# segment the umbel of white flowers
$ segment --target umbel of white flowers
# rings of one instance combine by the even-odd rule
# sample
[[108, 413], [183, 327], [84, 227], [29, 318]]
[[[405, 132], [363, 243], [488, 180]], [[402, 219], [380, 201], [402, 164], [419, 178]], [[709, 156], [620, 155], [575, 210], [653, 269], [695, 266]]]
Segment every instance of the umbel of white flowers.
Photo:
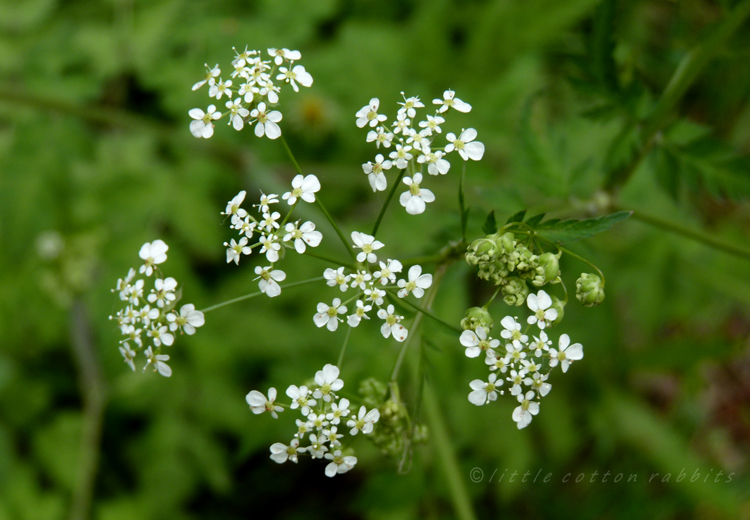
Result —
[[[162, 353], [162, 347], [173, 345], [176, 331], [190, 335], [196, 333], [196, 328], [205, 324], [204, 314], [196, 309], [193, 304], [187, 304], [176, 310], [178, 287], [177, 281], [172, 277], [162, 277], [158, 271], [160, 265], [166, 262], [168, 247], [161, 239], [142, 245], [139, 255], [144, 262], [139, 269], [140, 274], [145, 275], [146, 279], [136, 279], [136, 270], [132, 267], [124, 278], [118, 279], [116, 288], [111, 292], [117, 292], [124, 305], [111, 319], [116, 321], [124, 337], [120, 342], [119, 349], [125, 361], [131, 369], [135, 370], [135, 356], [142, 351], [147, 360], [144, 371], [150, 366], [162, 376], [171, 377], [172, 369], [167, 363], [170, 356]], [[155, 275], [150, 289], [147, 294], [146, 280], [150, 280]]]

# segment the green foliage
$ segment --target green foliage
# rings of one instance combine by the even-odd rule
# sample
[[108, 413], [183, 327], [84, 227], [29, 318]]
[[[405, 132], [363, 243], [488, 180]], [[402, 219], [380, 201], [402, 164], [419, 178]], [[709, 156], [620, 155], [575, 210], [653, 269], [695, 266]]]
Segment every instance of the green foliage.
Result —
[[535, 224], [531, 218], [532, 223], [527, 222], [539, 235], [552, 242], [559, 243], [573, 242], [608, 230], [615, 224], [624, 220], [633, 213], [626, 210], [613, 214], [596, 218], [579, 220], [577, 219], [568, 219], [564, 220], [556, 219], [551, 219]]

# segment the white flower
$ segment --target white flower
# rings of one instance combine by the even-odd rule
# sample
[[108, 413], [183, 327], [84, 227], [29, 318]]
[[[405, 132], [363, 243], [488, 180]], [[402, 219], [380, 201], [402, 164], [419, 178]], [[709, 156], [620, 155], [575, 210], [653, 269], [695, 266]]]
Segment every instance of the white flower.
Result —
[[[129, 287], [128, 296], [128, 300], [131, 305], [137, 306], [140, 300], [143, 296], [144, 280], [140, 279], [134, 284]], [[143, 266], [140, 268], [143, 270]]]
[[251, 255], [251, 247], [247, 245], [248, 243], [248, 238], [244, 235], [237, 243], [235, 239], [231, 239], [230, 243], [224, 242], [223, 246], [227, 247], [226, 255], [227, 259], [227, 263], [231, 263], [233, 261], [238, 265], [242, 254], [247, 255]]
[[521, 326], [512, 316], [506, 316], [500, 321], [505, 330], [501, 331], [501, 337], [511, 341], [519, 341], [525, 344], [528, 342], [528, 336], [524, 335], [520, 332]]
[[472, 107], [468, 104], [455, 97], [455, 92], [449, 89], [444, 92], [443, 99], [434, 99], [432, 104], [441, 105], [437, 112], [442, 113], [446, 111], [450, 108], [453, 108], [458, 111], [464, 113], [468, 113]]
[[524, 379], [524, 384], [531, 387], [534, 390], [541, 396], [546, 396], [551, 389], [551, 384], [544, 382], [548, 379], [548, 375], [543, 375], [538, 372], [532, 373], [532, 377]]
[[268, 112], [265, 102], [260, 102], [256, 108], [251, 113], [251, 117], [258, 119], [255, 129], [255, 135], [262, 138], [265, 134], [270, 139], [275, 139], [281, 136], [281, 130], [277, 123], [282, 120], [282, 115], [280, 112], [275, 110]]
[[435, 196], [431, 190], [425, 189], [420, 189], [420, 184], [422, 180], [422, 173], [415, 173], [413, 178], [408, 177], [404, 177], [403, 181], [409, 188], [409, 190], [401, 194], [399, 201], [402, 206], [406, 208], [407, 213], [415, 215], [425, 212], [426, 204], [435, 200]]
[[537, 324], [540, 329], [544, 329], [548, 324], [556, 320], [559, 314], [556, 309], [550, 308], [552, 304], [552, 301], [550, 297], [544, 290], [540, 290], [536, 295], [532, 293], [528, 295], [526, 303], [531, 311], [535, 314], [528, 317], [527, 322], [530, 324]]
[[416, 115], [416, 108], [423, 108], [424, 104], [420, 101], [418, 97], [411, 97], [407, 99], [404, 94], [404, 92], [401, 92], [402, 96], [405, 100], [404, 103], [399, 102], [398, 104], [403, 106], [397, 112], [401, 113], [405, 112], [409, 117], [414, 118]]
[[311, 434], [309, 438], [310, 442], [310, 446], [307, 447], [308, 452], [311, 454], [312, 458], [323, 458], [325, 453], [328, 449], [325, 445], [323, 439], [319, 439], [316, 434]]
[[277, 75], [276, 79], [281, 81], [282, 80], [291, 84], [294, 91], [298, 93], [299, 89], [297, 82], [303, 86], [310, 87], [313, 82], [313, 78], [305, 69], [303, 65], [296, 65], [290, 70], [285, 67], [280, 67], [279, 70], [280, 74]]
[[151, 329], [148, 330], [147, 335], [152, 338], [154, 344], [157, 348], [163, 344], [167, 346], [171, 346], [174, 341], [174, 336], [168, 332], [168, 327], [155, 322], [151, 324]]
[[298, 461], [298, 453], [302, 453], [306, 451], [306, 448], [300, 448], [299, 445], [300, 439], [295, 438], [291, 441], [289, 447], [281, 443], [274, 443], [270, 448], [271, 454], [270, 458], [280, 464], [285, 462], [288, 460], [296, 464]]
[[408, 161], [412, 159], [413, 155], [409, 153], [412, 149], [412, 146], [408, 145], [401, 144], [397, 144], [396, 149], [389, 154], [389, 156], [393, 161], [398, 169], [405, 169], [408, 165]]
[[357, 119], [356, 123], [357, 127], [362, 128], [367, 125], [373, 128], [388, 118], [384, 115], [380, 115], [377, 113], [379, 106], [379, 98], [372, 98], [368, 104], [358, 111], [355, 115]]
[[209, 138], [213, 135], [214, 129], [213, 120], [219, 119], [221, 116], [221, 112], [215, 112], [216, 108], [213, 104], [208, 106], [207, 110], [204, 114], [203, 110], [196, 108], [190, 110], [189, 115], [195, 120], [190, 122], [190, 132], [197, 138]]
[[364, 262], [366, 259], [369, 263], [373, 263], [377, 262], [377, 257], [374, 251], [383, 247], [383, 243], [377, 240], [373, 236], [355, 231], [351, 233], [351, 237], [355, 245], [352, 247], [363, 249], [356, 257], [358, 262]]
[[338, 298], [334, 298], [331, 306], [329, 306], [325, 303], [321, 302], [317, 306], [318, 313], [314, 315], [313, 319], [316, 326], [320, 328], [326, 326], [330, 331], [334, 331], [338, 328], [339, 321], [344, 321], [337, 316], [346, 312], [347, 308], [341, 305], [341, 300]]
[[359, 324], [362, 319], [369, 319], [366, 313], [372, 309], [372, 305], [366, 305], [360, 300], [356, 300], [356, 307], [353, 314], [347, 317], [347, 322], [350, 327], [355, 327]]
[[313, 247], [317, 247], [320, 243], [322, 239], [322, 233], [315, 230], [315, 226], [313, 222], [308, 221], [298, 228], [296, 223], [287, 223], [285, 229], [287, 233], [283, 238], [284, 243], [294, 239], [294, 246], [297, 253], [302, 254], [306, 251], [306, 245]]
[[271, 204], [279, 203], [278, 196], [279, 195], [273, 194], [266, 195], [261, 192], [261, 196], [259, 204], [252, 206], [255, 207], [259, 207], [261, 213], [265, 214], [269, 212], [270, 203]]
[[263, 393], [256, 390], [249, 392], [246, 396], [246, 401], [250, 407], [251, 411], [255, 414], [259, 414], [265, 412], [270, 412], [273, 418], [278, 418], [277, 412], [283, 412], [283, 407], [274, 404], [275, 400], [277, 396], [277, 392], [275, 388], [271, 387], [268, 392], [268, 400]]
[[382, 290], [377, 287], [373, 286], [364, 291], [366, 296], [368, 300], [373, 302], [379, 306], [383, 304], [383, 299], [386, 293]]
[[548, 340], [546, 333], [542, 330], [539, 337], [534, 336], [534, 341], [530, 345], [531, 348], [535, 348], [535, 356], [541, 356], [542, 351], [548, 351], [552, 342]]
[[167, 258], [166, 252], [168, 251], [168, 246], [160, 239], [151, 243], [147, 243], [142, 246], [139, 252], [139, 255], [141, 259], [145, 260], [145, 264], [141, 266], [139, 272], [144, 273], [145, 271], [146, 276], [151, 276], [153, 272], [153, 266], [163, 263]]
[[572, 361], [583, 359], [583, 352], [581, 343], [570, 345], [570, 337], [566, 334], [562, 334], [559, 339], [559, 350], [552, 348], [550, 350], [550, 356], [549, 365], [553, 367], [560, 363], [563, 372], [567, 372], [567, 370]]
[[222, 95], [226, 94], [231, 100], [232, 92], [230, 88], [228, 88], [232, 86], [232, 82], [230, 79], [223, 83], [221, 80], [212, 84], [209, 89], [209, 97], [214, 97], [218, 100], [221, 99]]
[[487, 383], [479, 379], [474, 380], [469, 384], [473, 391], [469, 394], [468, 399], [471, 403], [480, 406], [488, 403], [497, 399], [498, 387], [502, 384], [502, 380], [496, 383], [497, 377], [497, 373], [490, 373]]
[[326, 418], [333, 424], [336, 425], [340, 423], [342, 417], [346, 417], [351, 412], [348, 408], [350, 403], [348, 399], [344, 398], [337, 403], [331, 403], [331, 411], [326, 414]]
[[236, 131], [240, 131], [244, 126], [244, 118], [250, 114], [249, 110], [248, 110], [241, 105], [241, 99], [237, 98], [233, 103], [230, 98], [230, 100], [226, 102], [226, 107], [230, 110], [229, 124], [232, 124]]
[[209, 83], [209, 85], [213, 85], [215, 82], [215, 78], [219, 76], [221, 72], [217, 63], [213, 69], [209, 69], [208, 65], [205, 63], [206, 71], [207, 71], [204, 79], [196, 83], [192, 87], [193, 92], [198, 89], [204, 85], [204, 84]]
[[329, 453], [325, 453], [325, 458], [332, 461], [325, 467], [325, 472], [326, 476], [330, 477], [347, 472], [357, 463], [357, 458], [353, 456], [342, 456], [341, 450], [335, 450], [333, 454]]
[[[240, 207], [246, 196], [246, 191], [242, 190], [231, 200], [227, 204], [225, 211], [220, 214], [225, 215], [230, 215], [239, 217], [240, 219], [245, 218], [247, 214], [246, 210], [245, 210]], [[233, 221], [234, 224], [234, 218]]]
[[295, 435], [298, 439], [303, 439], [305, 434], [308, 433], [312, 426], [308, 421], [303, 421], [297, 418], [296, 422], [298, 429], [297, 433]]
[[390, 147], [394, 137], [393, 133], [388, 131], [385, 127], [380, 126], [373, 130], [369, 131], [366, 137], [366, 142], [370, 142], [375, 141], [378, 149], [382, 145], [386, 148]]
[[474, 141], [477, 135], [476, 129], [470, 128], [463, 131], [457, 139], [454, 133], [447, 134], [446, 139], [450, 142], [444, 149], [447, 154], [456, 149], [465, 161], [471, 159], [478, 162], [484, 154], [485, 148], [483, 143]]
[[116, 288], [111, 290], [112, 292], [119, 291], [119, 296], [121, 300], [125, 301], [129, 299], [130, 283], [134, 278], [136, 273], [134, 268], [130, 268], [128, 273], [124, 279], [118, 279]]
[[290, 407], [292, 409], [300, 408], [301, 413], [306, 417], [310, 412], [310, 407], [316, 405], [316, 400], [309, 398], [312, 393], [306, 386], [297, 387], [296, 385], [290, 385], [286, 391], [286, 395], [292, 399]]
[[348, 276], [352, 288], [356, 288], [357, 287], [362, 290], [365, 290], [372, 277], [373, 276], [366, 271], [362, 270], [357, 270], [355, 274], [352, 274]]
[[487, 355], [485, 359], [485, 364], [489, 365], [489, 369], [492, 371], [498, 370], [503, 373], [506, 373], [508, 369], [507, 364], [505, 357], [498, 357], [493, 350], [488, 350]]
[[339, 286], [341, 291], [344, 292], [348, 289], [349, 275], [344, 275], [344, 267], [340, 267], [335, 270], [331, 268], [327, 268], [324, 272], [324, 277], [327, 281], [327, 286], [332, 287]]
[[445, 119], [439, 115], [433, 116], [427, 115], [427, 120], [419, 123], [419, 127], [426, 129], [428, 129], [432, 132], [441, 133], [442, 131], [440, 125], [444, 123]]
[[402, 342], [408, 337], [408, 330], [399, 323], [403, 318], [403, 316], [394, 315], [395, 310], [393, 305], [388, 305], [387, 309], [378, 309], [377, 316], [385, 321], [381, 327], [381, 332], [386, 339], [392, 334], [397, 341]]
[[450, 169], [450, 163], [444, 158], [444, 153], [441, 151], [432, 152], [428, 151], [418, 157], [417, 161], [421, 164], [427, 163], [428, 167], [428, 173], [431, 175], [446, 174]]
[[315, 193], [319, 191], [321, 187], [320, 183], [316, 176], [312, 174], [305, 176], [300, 175], [296, 175], [292, 182], [292, 191], [284, 194], [282, 198], [287, 201], [289, 205], [294, 205], [297, 201], [298, 197], [306, 202], [311, 203], [315, 202]]
[[196, 310], [194, 304], [187, 304], [182, 306], [178, 315], [172, 312], [167, 315], [167, 320], [170, 324], [169, 327], [172, 332], [180, 328], [187, 334], [191, 335], [195, 333], [195, 329], [204, 325], [205, 321], [204, 314], [200, 311]]
[[172, 374], [172, 369], [165, 363], [170, 359], [170, 355], [155, 355], [149, 346], [143, 354], [148, 358], [148, 362], [144, 368], [144, 372], [148, 367], [149, 365], [153, 364], [155, 367], [154, 371], [158, 371], [159, 374], [165, 377], [170, 377]]
[[521, 371], [513, 370], [510, 371], [510, 376], [505, 379], [513, 384], [510, 391], [511, 395], [517, 395], [521, 393], [522, 389], [521, 385], [524, 383], [524, 379], [526, 375], [526, 371], [523, 369], [519, 370]]
[[270, 211], [263, 213], [263, 220], [259, 224], [260, 228], [272, 233], [277, 229], [279, 229], [280, 225], [277, 221], [280, 217], [280, 212], [275, 212], [271, 213]]
[[514, 409], [512, 416], [513, 419], [517, 424], [518, 429], [521, 429], [530, 424], [533, 415], [537, 415], [539, 411], [539, 402], [530, 401], [535, 397], [534, 391], [530, 391], [525, 394], [519, 394], [517, 398], [520, 405]]
[[286, 274], [282, 271], [278, 270], [273, 270], [273, 266], [268, 266], [264, 268], [260, 266], [256, 266], [255, 270], [255, 274], [259, 275], [256, 280], [260, 278], [259, 284], [259, 288], [261, 292], [266, 294], [270, 297], [274, 297], [279, 295], [281, 291], [281, 287], [276, 283], [282, 281], [286, 278]]
[[424, 294], [424, 289], [429, 288], [432, 284], [432, 274], [422, 274], [422, 268], [418, 265], [413, 265], [408, 272], [408, 283], [406, 280], [402, 279], [398, 281], [398, 285], [401, 289], [398, 293], [399, 298], [403, 298], [411, 292], [416, 298], [421, 298]]
[[466, 349], [465, 353], [467, 357], [472, 358], [478, 357], [482, 351], [487, 352], [498, 347], [500, 343], [500, 341], [496, 339], [488, 338], [486, 331], [483, 327], [477, 327], [476, 331], [468, 330], [463, 331], [460, 337], [460, 342]]
[[396, 280], [396, 273], [400, 273], [403, 267], [400, 261], [396, 260], [388, 259], [387, 264], [381, 261], [379, 262], [380, 270], [375, 272], [373, 276], [377, 280], [378, 278], [381, 284], [385, 285], [389, 282], [394, 284]]
[[156, 302], [159, 308], [164, 307], [165, 303], [168, 304], [172, 302], [176, 299], [174, 292], [177, 287], [177, 281], [172, 277], [167, 277], [169, 278], [155, 280], [154, 288], [147, 298], [149, 302], [153, 303]]
[[377, 154], [375, 158], [375, 163], [369, 162], [362, 165], [363, 171], [368, 176], [368, 180], [374, 192], [383, 191], [387, 188], [387, 181], [383, 171], [391, 168], [393, 163], [389, 160], [384, 160], [383, 154]]
[[338, 378], [340, 372], [338, 367], [330, 364], [326, 364], [321, 371], [316, 372], [315, 378], [315, 382], [320, 388], [316, 389], [313, 395], [316, 399], [323, 398], [324, 401], [331, 401], [331, 392], [339, 391], [344, 386], [344, 382]]
[[513, 340], [511, 343], [507, 343], [506, 346], [507, 355], [506, 357], [509, 362], [513, 362], [518, 363], [525, 358], [527, 354], [523, 351], [524, 345], [517, 340]]
[[278, 261], [279, 257], [279, 253], [281, 246], [278, 242], [278, 236], [274, 235], [270, 235], [266, 236], [260, 236], [259, 241], [262, 246], [260, 252], [261, 254], [265, 253], [266, 257], [269, 262], [274, 263]]
[[281, 49], [269, 48], [267, 51], [269, 55], [273, 57], [276, 65], [281, 65], [284, 60], [291, 61], [297, 61], [301, 59], [301, 55], [300, 51], [294, 50], [293, 51], [285, 48]]
[[397, 114], [397, 119], [393, 124], [394, 130], [392, 131], [396, 134], [401, 133], [403, 134], [410, 127], [412, 121], [408, 118], [406, 113], [402, 112]]
[[360, 407], [356, 420], [353, 418], [347, 422], [347, 427], [351, 428], [350, 435], [355, 435], [360, 431], [365, 434], [368, 434], [372, 432], [374, 427], [374, 423], [378, 421], [380, 417], [379, 409], [375, 408], [367, 412], [366, 408], [364, 405]]
[[122, 343], [124, 344], [118, 348], [123, 356], [124, 360], [133, 371], [135, 370], [134, 358], [136, 354], [133, 350], [131, 350], [128, 343]]

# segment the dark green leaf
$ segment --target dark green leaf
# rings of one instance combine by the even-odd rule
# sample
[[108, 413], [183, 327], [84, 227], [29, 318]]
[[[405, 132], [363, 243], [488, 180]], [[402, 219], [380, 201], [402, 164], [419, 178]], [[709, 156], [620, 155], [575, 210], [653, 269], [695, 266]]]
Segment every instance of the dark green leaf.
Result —
[[590, 53], [592, 61], [591, 65], [595, 77], [605, 89], [613, 93], [618, 92], [620, 88], [616, 72], [616, 65], [614, 59], [615, 42], [613, 37], [615, 30], [616, 0], [604, 0], [598, 5], [594, 14]]
[[527, 210], [522, 210], [508, 218], [506, 222], [506, 224], [514, 223], [519, 222], [523, 222], [523, 220], [525, 216]]
[[679, 160], [668, 147], [660, 147], [654, 149], [650, 157], [653, 162], [654, 175], [659, 186], [663, 189], [676, 201], [678, 200], [681, 183], [681, 169]]
[[622, 211], [609, 215], [596, 218], [580, 220], [576, 219], [570, 219], [562, 221], [558, 220], [552, 220], [539, 224], [536, 228], [537, 234], [552, 242], [559, 243], [571, 242], [592, 236], [607, 230], [617, 223], [625, 219], [633, 213], [629, 211]]
[[545, 215], [545, 213], [541, 213], [543, 214], [538, 214], [527, 219], [525, 223], [531, 227], [533, 228], [541, 222]]
[[493, 234], [497, 232], [497, 226], [494, 209], [488, 215], [483, 225], [483, 230], [486, 235]]

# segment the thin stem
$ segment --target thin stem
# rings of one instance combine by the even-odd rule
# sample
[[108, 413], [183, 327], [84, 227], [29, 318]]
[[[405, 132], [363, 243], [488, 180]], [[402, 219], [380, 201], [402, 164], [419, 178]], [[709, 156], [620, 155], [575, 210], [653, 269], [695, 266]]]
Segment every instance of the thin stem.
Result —
[[341, 369], [343, 360], [352, 328], [351, 327], [347, 327], [347, 331], [345, 337], [337, 362], [336, 366], [340, 369]]
[[78, 468], [78, 478], [73, 493], [70, 516], [70, 520], [84, 520], [89, 518], [94, 487], [98, 464], [103, 417], [106, 404], [106, 389], [96, 351], [91, 338], [90, 325], [83, 302], [77, 298], [71, 310], [71, 343], [78, 370], [79, 384], [83, 402], [83, 426], [81, 436], [81, 453]]
[[[411, 307], [419, 313], [423, 314], [439, 323], [455, 332], [460, 333], [464, 331], [462, 329], [451, 324], [440, 318], [425, 308], [417, 305], [411, 302], [405, 298], [399, 298], [398, 302], [399, 301]], [[392, 294], [397, 294], [396, 289], [385, 289]]]
[[750, 250], [745, 249], [734, 245], [723, 242], [711, 236], [701, 232], [645, 214], [640, 211], [635, 211], [632, 216], [633, 218], [650, 225], [685, 237], [726, 253], [746, 260], [750, 260]]
[[[206, 308], [201, 310], [200, 312], [205, 313], [235, 303], [256, 297], [264, 293], [260, 291], [250, 293]], [[281, 286], [282, 289], [286, 289], [319, 281], [324, 279], [324, 277], [318, 277]]]
[[569, 255], [589, 265], [595, 269], [599, 274], [602, 280], [602, 285], [605, 285], [605, 277], [601, 270], [595, 265], [589, 261], [565, 248], [558, 246], [559, 250], [560, 250]]
[[356, 270], [355, 266], [352, 264], [327, 257], [323, 255], [319, 255], [318, 253], [313, 253], [309, 248], [302, 254], [321, 260], [331, 263], [338, 266], [343, 266], [353, 270]]
[[483, 307], [486, 310], [492, 303], [501, 290], [501, 287], [498, 287], [490, 299]]
[[458, 197], [459, 201], [459, 213], [461, 226], [462, 238], [465, 243], [466, 241], [466, 232], [467, 222], [465, 206], [464, 193], [464, 188], [466, 165], [466, 161], [463, 161], [463, 165], [462, 170], [459, 187]]
[[[321, 210], [326, 218], [340, 238], [345, 247], [349, 252], [351, 254], [352, 258], [356, 260], [356, 255], [351, 245], [341, 230], [331, 216], [321, 201], [319, 195], [316, 195], [315, 200], [317, 205]], [[293, 165], [296, 172], [300, 175], [304, 175], [295, 157], [283, 135], [280, 138], [288, 157]]]
[[377, 218], [372, 231], [372, 236], [375, 236], [378, 230], [386, 210], [389, 205], [394, 194], [401, 182], [406, 171], [407, 170], [401, 170], [398, 177], [391, 188]]

